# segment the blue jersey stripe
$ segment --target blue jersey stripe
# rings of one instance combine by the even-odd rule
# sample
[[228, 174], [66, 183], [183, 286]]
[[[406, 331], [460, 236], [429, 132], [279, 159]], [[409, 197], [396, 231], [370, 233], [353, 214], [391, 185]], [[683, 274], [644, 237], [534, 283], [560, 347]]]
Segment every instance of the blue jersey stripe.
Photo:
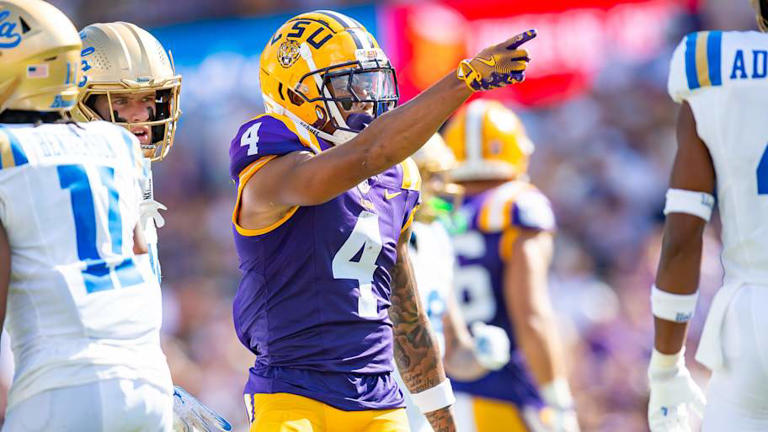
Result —
[[686, 75], [689, 89], [692, 90], [699, 88], [700, 86], [697, 74], [696, 59], [696, 46], [698, 35], [698, 33], [691, 33], [686, 37], [685, 54], [685, 63]]
[[721, 67], [722, 39], [722, 31], [710, 31], [707, 42], [707, 52], [709, 75], [710, 81], [712, 86], [717, 86], [722, 85]]
[[122, 255], [122, 237], [123, 239], [121, 217], [119, 209], [119, 192], [115, 186], [114, 177], [114, 168], [110, 167], [100, 167], [100, 176], [107, 189], [109, 195], [108, 202], [108, 227], [112, 241], [112, 252], [119, 255]]

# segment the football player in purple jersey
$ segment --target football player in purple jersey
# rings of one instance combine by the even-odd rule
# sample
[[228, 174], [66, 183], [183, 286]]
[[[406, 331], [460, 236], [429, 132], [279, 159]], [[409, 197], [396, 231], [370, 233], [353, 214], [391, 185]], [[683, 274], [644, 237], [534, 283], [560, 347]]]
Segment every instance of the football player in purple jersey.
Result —
[[459, 162], [449, 173], [450, 178], [466, 188], [466, 198], [455, 223], [453, 243], [459, 265], [455, 277], [455, 290], [466, 321], [471, 324], [479, 322], [504, 328], [510, 339], [510, 361], [503, 368], [475, 381], [463, 382], [456, 377], [455, 389], [471, 395], [477, 432], [497, 431], [499, 424], [506, 424], [506, 431], [578, 431], [578, 426], [566, 374], [563, 352], [548, 295], [547, 274], [552, 255], [555, 220], [548, 199], [526, 179], [527, 164], [534, 147], [517, 116], [497, 101], [476, 100], [467, 106], [445, 128], [445, 140]]
[[230, 173], [237, 186], [237, 199], [232, 219], [242, 278], [234, 302], [234, 323], [240, 341], [256, 355], [244, 392], [253, 431], [408, 431], [402, 394], [392, 377], [394, 356], [406, 385], [436, 432], [456, 430], [450, 406], [454, 398], [416, 288], [407, 252], [411, 221], [419, 199], [419, 172], [409, 158], [472, 93], [522, 82], [529, 58], [520, 45], [536, 36], [531, 30], [481, 52], [477, 57], [463, 61], [458, 68], [409, 103], [395, 110], [398, 94], [394, 70], [371, 34], [354, 19], [331, 11], [315, 11], [292, 18], [277, 30], [261, 55], [260, 82], [267, 113], [242, 124], [230, 146]]

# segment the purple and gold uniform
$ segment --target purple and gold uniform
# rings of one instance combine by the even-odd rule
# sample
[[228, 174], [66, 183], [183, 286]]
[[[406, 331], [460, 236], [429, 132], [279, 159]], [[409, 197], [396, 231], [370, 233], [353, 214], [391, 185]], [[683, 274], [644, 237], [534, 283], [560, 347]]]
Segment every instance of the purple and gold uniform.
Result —
[[[456, 294], [467, 322], [482, 321], [505, 329], [510, 339], [510, 361], [505, 367], [473, 382], [463, 382], [453, 379], [453, 389], [479, 397], [474, 404], [476, 421], [486, 420], [495, 421], [487, 415], [481, 415], [480, 411], [493, 412], [482, 403], [478, 404], [478, 400], [493, 404], [493, 400], [516, 407], [519, 412], [526, 408], [536, 411], [543, 405], [536, 386], [528, 370], [522, 353], [516, 344], [512, 321], [506, 307], [504, 284], [505, 263], [509, 258], [516, 238], [522, 230], [551, 230], [555, 228], [554, 217], [548, 199], [527, 181], [511, 181], [486, 192], [466, 198], [459, 214], [466, 223], [466, 231], [454, 237], [458, 266], [455, 278]], [[528, 417], [521, 412], [517, 416]]]
[[241, 126], [230, 147], [230, 173], [237, 186], [238, 195], [233, 216], [234, 234], [242, 277], [234, 302], [234, 321], [239, 340], [257, 356], [245, 387], [246, 403], [253, 419], [254, 400], [270, 394], [286, 393], [312, 399], [342, 411], [383, 410], [403, 407], [403, 397], [393, 378], [393, 333], [389, 317], [391, 272], [396, 262], [396, 247], [399, 237], [408, 227], [419, 199], [420, 178], [414, 163], [409, 160], [365, 181], [324, 204], [291, 208], [277, 223], [263, 229], [247, 229], [236, 224], [242, 187], [255, 172], [275, 157], [297, 151], [319, 152], [331, 147], [286, 116], [267, 114], [255, 118]]

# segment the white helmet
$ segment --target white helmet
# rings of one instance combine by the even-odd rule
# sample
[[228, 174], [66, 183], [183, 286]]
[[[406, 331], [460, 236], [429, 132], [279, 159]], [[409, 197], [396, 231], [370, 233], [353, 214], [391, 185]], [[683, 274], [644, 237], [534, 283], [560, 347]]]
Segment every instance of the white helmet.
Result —
[[[181, 113], [179, 103], [181, 84], [181, 76], [176, 74], [171, 58], [159, 41], [147, 31], [133, 24], [121, 22], [92, 24], [86, 27], [80, 33], [83, 42], [82, 59], [84, 76], [79, 84], [81, 88], [75, 116], [82, 121], [107, 120], [129, 129], [136, 126], [148, 126], [152, 128], [152, 143], [143, 147], [145, 155], [154, 161], [163, 159], [172, 147], [179, 117]], [[133, 122], [118, 118], [112, 110], [109, 119], [102, 119], [94, 108], [95, 96], [105, 95], [111, 103], [111, 98], [117, 94], [141, 93], [153, 89], [156, 93], [156, 112], [152, 113], [149, 121]]]
[[67, 112], [74, 106], [78, 94], [77, 87], [79, 72], [81, 43], [76, 30], [71, 21], [59, 10], [50, 4], [41, 0], [0, 0], [0, 112], [8, 109], [44, 112]]

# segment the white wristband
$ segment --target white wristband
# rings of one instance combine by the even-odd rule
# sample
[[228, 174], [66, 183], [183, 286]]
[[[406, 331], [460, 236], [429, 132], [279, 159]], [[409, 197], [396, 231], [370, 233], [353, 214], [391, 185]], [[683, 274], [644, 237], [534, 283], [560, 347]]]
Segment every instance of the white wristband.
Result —
[[701, 192], [679, 189], [669, 188], [666, 194], [666, 202], [664, 210], [664, 215], [671, 213], [684, 213], [699, 217], [708, 222], [710, 219], [715, 200], [712, 194]]
[[419, 393], [411, 394], [411, 398], [414, 403], [420, 410], [424, 414], [455, 404], [455, 399], [451, 385], [450, 380], [446, 378], [446, 379], [436, 386], [430, 388]]
[[655, 317], [674, 322], [687, 322], [693, 315], [695, 309], [698, 296], [698, 292], [691, 294], [676, 294], [664, 291], [660, 289], [654, 283], [651, 290], [651, 305], [652, 313]]
[[565, 378], [557, 378], [552, 381], [542, 386], [540, 390], [541, 397], [548, 406], [560, 409], [572, 409], [574, 403], [568, 382]]

